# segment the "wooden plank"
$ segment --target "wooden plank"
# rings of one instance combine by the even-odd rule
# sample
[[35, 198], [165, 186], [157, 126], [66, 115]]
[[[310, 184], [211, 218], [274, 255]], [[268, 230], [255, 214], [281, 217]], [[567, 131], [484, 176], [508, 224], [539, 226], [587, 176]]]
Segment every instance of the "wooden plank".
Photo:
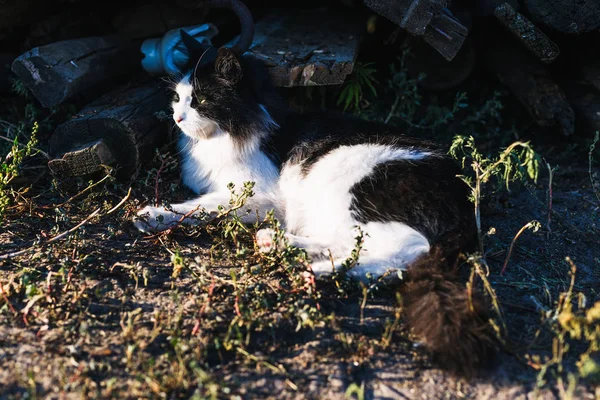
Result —
[[424, 40], [439, 52], [446, 60], [451, 61], [459, 51], [468, 33], [468, 29], [446, 8], [448, 2], [444, 0], [365, 0], [365, 5], [380, 15], [385, 17], [413, 35], [418, 36], [423, 36]]
[[[254, 41], [246, 54], [256, 57], [265, 63], [276, 86], [283, 87], [332, 85], [341, 84], [352, 71], [357, 54], [363, 20], [360, 15], [354, 14], [324, 11], [320, 9], [314, 10], [286, 10], [270, 12], [256, 23]], [[237, 41], [237, 36], [227, 45], [229, 46]]]
[[495, 9], [494, 14], [499, 21], [537, 58], [544, 63], [550, 63], [556, 59], [560, 53], [558, 46], [552, 41], [538, 28], [522, 14], [518, 12], [506, 2]]
[[50, 107], [58, 105], [75, 96], [86, 92], [110, 88], [110, 83], [117, 78], [130, 74], [141, 69], [141, 60], [142, 56], [139, 50], [140, 42], [127, 40], [114, 36], [98, 36], [62, 41], [53, 43], [32, 49], [19, 56], [12, 64], [12, 70], [28, 88], [44, 107]]
[[155, 147], [160, 146], [168, 137], [169, 128], [172, 124], [168, 117], [169, 101], [169, 91], [166, 87], [166, 83], [159, 79], [146, 82], [138, 86], [120, 88], [107, 94], [85, 107], [72, 118], [58, 126], [50, 139], [49, 151], [53, 159], [48, 164], [53, 173], [63, 176], [88, 174], [100, 170], [103, 164], [119, 167], [118, 177], [128, 177], [145, 162], [152, 158]]
[[452, 61], [460, 50], [468, 34], [468, 29], [459, 22], [448, 9], [443, 9], [441, 13], [436, 13], [427, 27], [423, 39], [434, 48], [448, 61]]
[[446, 6], [446, 2], [434, 0], [365, 0], [365, 5], [378, 14], [383, 16], [407, 31], [414, 35], [423, 35], [435, 12]]

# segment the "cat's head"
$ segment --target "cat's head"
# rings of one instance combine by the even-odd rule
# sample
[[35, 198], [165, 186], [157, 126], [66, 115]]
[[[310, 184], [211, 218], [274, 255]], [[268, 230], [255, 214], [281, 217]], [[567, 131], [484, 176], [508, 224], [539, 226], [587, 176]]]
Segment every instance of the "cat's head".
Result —
[[195, 65], [176, 85], [172, 104], [174, 121], [184, 134], [191, 138], [208, 138], [214, 135], [229, 133], [238, 143], [264, 137], [276, 126], [265, 107], [253, 76], [252, 68], [244, 68], [248, 62], [228, 48], [223, 47], [218, 50], [214, 63]]

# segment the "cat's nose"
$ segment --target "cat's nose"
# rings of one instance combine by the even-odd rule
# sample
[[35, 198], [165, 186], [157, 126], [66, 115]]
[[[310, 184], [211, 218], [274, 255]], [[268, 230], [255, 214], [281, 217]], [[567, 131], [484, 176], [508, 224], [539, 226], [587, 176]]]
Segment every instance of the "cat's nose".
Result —
[[179, 123], [184, 120], [184, 117], [182, 116], [178, 116], [174, 118], [177, 124], [178, 123]]

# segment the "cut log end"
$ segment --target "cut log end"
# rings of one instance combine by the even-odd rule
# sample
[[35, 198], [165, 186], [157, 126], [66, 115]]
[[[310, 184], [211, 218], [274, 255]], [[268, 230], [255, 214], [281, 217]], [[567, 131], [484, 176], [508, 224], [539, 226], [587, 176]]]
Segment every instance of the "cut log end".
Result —
[[56, 175], [67, 176], [85, 175], [101, 169], [103, 165], [117, 167], [117, 178], [127, 178], [152, 157], [154, 149], [164, 143], [168, 136], [168, 123], [156, 117], [168, 109], [168, 97], [163, 83], [159, 81], [152, 81], [139, 86], [120, 89], [109, 93], [84, 108], [73, 118], [58, 126], [50, 140], [49, 147], [50, 155], [55, 158], [48, 165]]
[[102, 138], [92, 143], [84, 144], [81, 148], [65, 153], [61, 158], [53, 159], [48, 162], [48, 166], [51, 172], [56, 176], [63, 177], [88, 175], [97, 172], [101, 170], [103, 165], [110, 166], [116, 161], [112, 151]]

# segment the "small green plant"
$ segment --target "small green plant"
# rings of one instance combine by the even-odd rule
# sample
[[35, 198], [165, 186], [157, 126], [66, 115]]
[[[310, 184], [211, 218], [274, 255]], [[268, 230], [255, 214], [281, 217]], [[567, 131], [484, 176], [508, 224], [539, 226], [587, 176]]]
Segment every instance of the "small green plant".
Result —
[[[574, 293], [576, 266], [570, 258], [566, 257], [565, 261], [570, 265], [570, 284], [568, 290], [560, 295], [553, 309], [545, 311], [543, 315], [543, 321], [553, 334], [551, 357], [543, 357], [536, 354], [528, 354], [526, 357], [530, 365], [539, 370], [537, 381], [538, 389], [546, 385], [548, 374], [553, 375], [559, 384], [558, 386], [561, 393], [561, 398], [573, 400], [578, 382], [583, 377], [591, 382], [600, 383], [600, 301], [587, 308], [587, 299], [583, 293]], [[579, 352], [574, 368], [570, 369], [565, 365], [565, 359], [568, 353], [574, 349], [586, 349]], [[565, 377], [567, 384], [565, 388]]]
[[492, 97], [485, 102], [480, 108], [475, 110], [472, 114], [467, 116], [462, 123], [464, 124], [475, 123], [479, 124], [484, 125], [491, 121], [497, 122], [501, 120], [501, 116], [500, 112], [504, 107], [500, 99], [501, 93], [495, 90]]
[[363, 103], [365, 92], [368, 88], [374, 97], [378, 95], [374, 85], [377, 81], [374, 76], [377, 70], [371, 66], [375, 63], [357, 63], [351, 75], [345, 83], [338, 98], [337, 105], [343, 104], [343, 110], [347, 112], [348, 108], [358, 115], [364, 108]]
[[358, 288], [358, 284], [348, 276], [348, 272], [354, 268], [358, 264], [364, 241], [364, 234], [361, 228], [356, 225], [355, 245], [351, 252], [350, 256], [343, 261], [339, 269], [335, 271], [335, 267], [333, 259], [331, 259], [332, 273], [330, 276], [330, 281], [334, 283], [340, 296], [346, 297], [350, 292], [354, 291]]
[[384, 120], [384, 123], [388, 123], [394, 118], [398, 118], [411, 127], [422, 129], [434, 129], [449, 122], [454, 119], [458, 111], [467, 107], [467, 95], [463, 92], [456, 93], [454, 101], [451, 108], [444, 107], [432, 104], [426, 107], [426, 113], [418, 118], [417, 115], [422, 108], [423, 97], [420, 92], [419, 88], [419, 84], [425, 79], [426, 75], [422, 73], [415, 78], [410, 78], [406, 64], [407, 57], [410, 57], [410, 48], [404, 48], [397, 62], [390, 66], [391, 78], [388, 83], [388, 90], [392, 92], [395, 98], [391, 108], [387, 116]]
[[395, 99], [390, 111], [384, 121], [387, 124], [394, 116], [405, 121], [413, 121], [416, 113], [421, 104], [422, 96], [419, 91], [418, 83], [425, 78], [425, 74], [419, 74], [416, 79], [410, 78], [406, 66], [406, 60], [410, 53], [410, 49], [405, 47], [398, 59], [398, 64], [395, 63], [390, 66], [390, 70], [392, 77], [388, 82], [388, 89], [394, 93]]
[[527, 178], [537, 181], [539, 170], [540, 159], [528, 142], [517, 141], [508, 146], [496, 157], [492, 158], [482, 155], [476, 147], [474, 138], [456, 135], [448, 152], [453, 157], [461, 162], [463, 169], [468, 162], [475, 176], [458, 175], [471, 189], [470, 199], [474, 204], [476, 224], [479, 238], [480, 253], [484, 254], [483, 237], [481, 226], [481, 214], [480, 207], [483, 186], [494, 176], [497, 180], [497, 189], [503, 186], [508, 190], [511, 182], [522, 181]]
[[[229, 203], [218, 207], [218, 215], [202, 227], [184, 227], [189, 230], [205, 230], [213, 239], [214, 243], [211, 247], [211, 257], [216, 263], [205, 264], [198, 260], [190, 260], [177, 251], [172, 251], [172, 260], [174, 267], [173, 279], [177, 279], [187, 270], [198, 282], [204, 304], [200, 313], [200, 319], [213, 302], [218, 302], [222, 309], [224, 305], [231, 311], [206, 321], [202, 329], [216, 334], [212, 339], [216, 350], [234, 351], [248, 355], [248, 349], [254, 336], [260, 332], [269, 333], [276, 339], [272, 332], [284, 325], [295, 330], [323, 326], [327, 318], [321, 313], [319, 305], [319, 294], [316, 290], [314, 277], [310, 272], [305, 251], [288, 245], [283, 232], [272, 210], [261, 221], [258, 217], [253, 227], [242, 220], [242, 212], [247, 213], [246, 201], [253, 196], [254, 182], [245, 182], [242, 190], [237, 192], [233, 183], [229, 183], [230, 197]], [[260, 253], [254, 239], [257, 230], [266, 226], [273, 229], [276, 242], [283, 244], [267, 254]], [[230, 264], [228, 277], [219, 276], [210, 266], [224, 261]]]
[[34, 154], [34, 147], [37, 143], [37, 139], [36, 137], [39, 127], [36, 121], [33, 126], [29, 140], [26, 145], [20, 145], [16, 136], [13, 142], [12, 147], [2, 163], [0, 165], [0, 221], [5, 213], [6, 207], [10, 204], [9, 185], [19, 174], [19, 168], [24, 159]]
[[365, 393], [364, 382], [360, 385], [354, 382], [354, 383], [350, 384], [345, 392], [345, 398], [351, 400], [349, 399], [364, 400], [365, 398]]

